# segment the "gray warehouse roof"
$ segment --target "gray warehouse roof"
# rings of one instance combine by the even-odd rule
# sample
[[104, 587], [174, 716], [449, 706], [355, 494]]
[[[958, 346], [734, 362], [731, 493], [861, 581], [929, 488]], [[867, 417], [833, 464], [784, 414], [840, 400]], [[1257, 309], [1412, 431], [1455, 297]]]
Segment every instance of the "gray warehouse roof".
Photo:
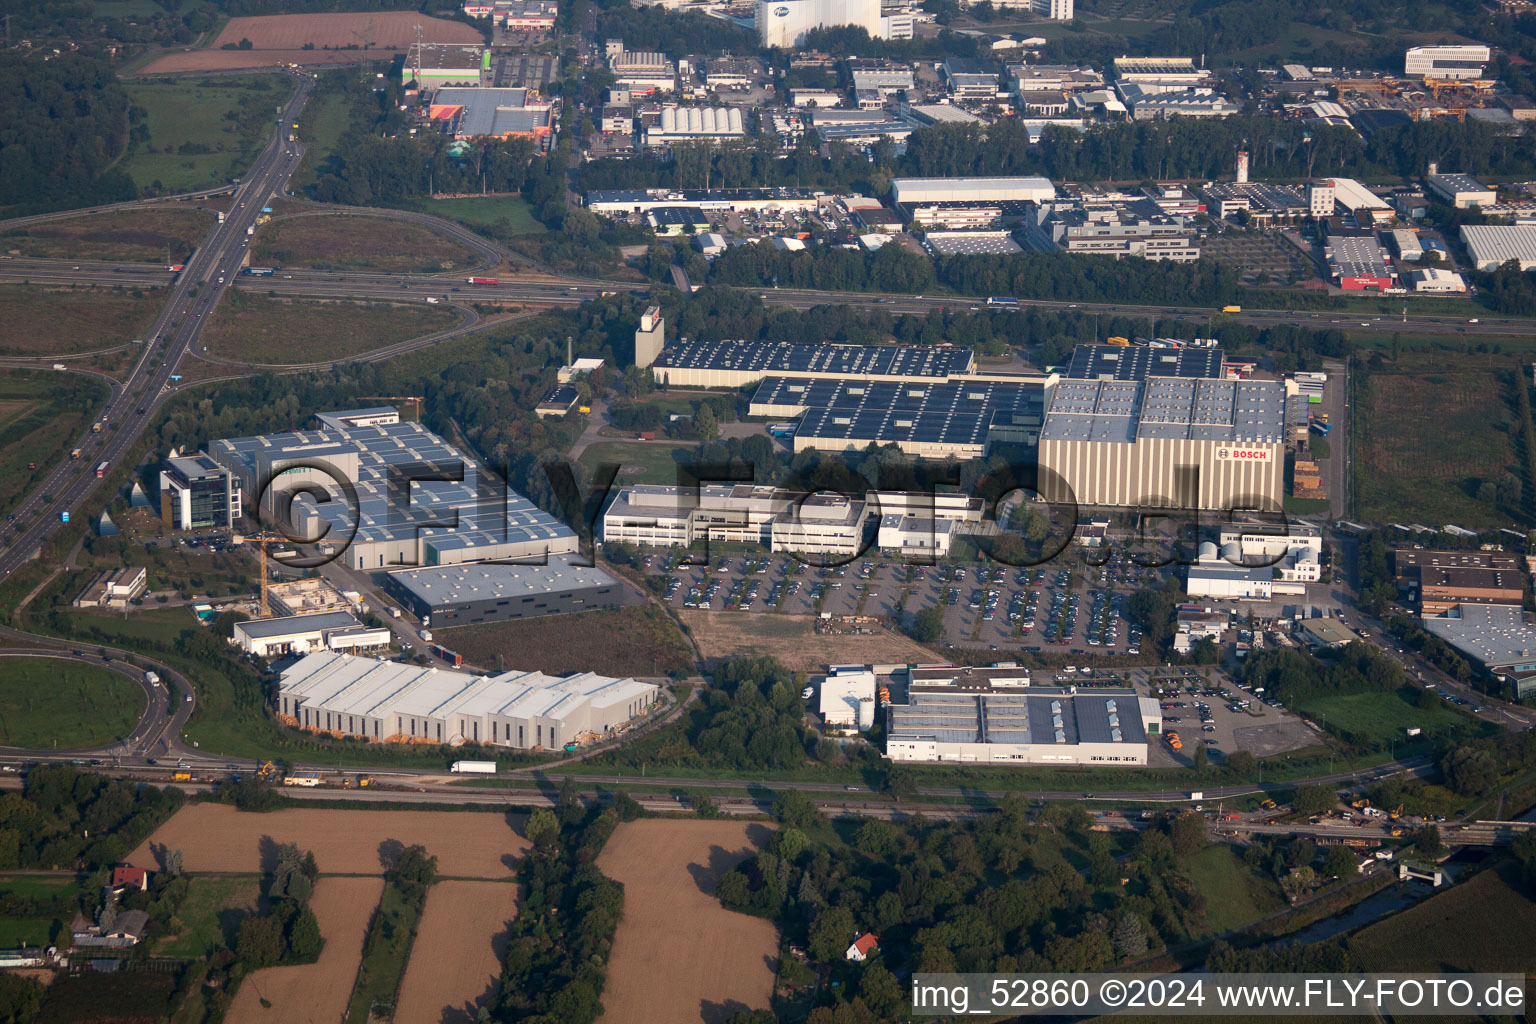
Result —
[[1423, 617], [1420, 622], [1426, 630], [1490, 667], [1511, 665], [1518, 662], [1536, 662], [1536, 629], [1525, 621], [1521, 608], [1515, 605], [1479, 605], [1462, 603], [1457, 610], [1457, 614]]
[[1092, 381], [1063, 380], [1056, 386], [1041, 435], [1041, 440], [1131, 442], [1139, 438], [1167, 438], [1246, 443], [1282, 443], [1285, 431], [1285, 392], [1281, 383], [1269, 381], [1243, 381], [1162, 377], [1150, 377], [1141, 381], [1096, 380]]
[[573, 564], [575, 556], [550, 556], [547, 565], [492, 563], [476, 563], [395, 571], [391, 577], [417, 598], [434, 608], [527, 595], [538, 595], [614, 585], [619, 581], [602, 569]]
[[992, 427], [1011, 426], [1037, 427], [1042, 420], [1046, 392], [1042, 384], [983, 381], [946, 382], [874, 380], [862, 378], [822, 378], [768, 377], [757, 388], [751, 403], [801, 407], [806, 411], [794, 434], [798, 438], [844, 439], [861, 447], [869, 441], [959, 445], [983, 445]]
[[975, 360], [970, 349], [951, 346], [915, 345], [794, 344], [781, 342], [746, 340], [701, 341], [695, 340], [671, 345], [662, 354], [656, 366], [703, 369], [761, 371], [765, 374], [791, 374], [799, 372], [834, 373], [858, 376], [946, 377], [950, 375], [969, 372]]
[[1102, 379], [1141, 380], [1149, 376], [1161, 376], [1199, 378], [1222, 378], [1224, 374], [1224, 355], [1219, 347], [1154, 348], [1149, 346], [1122, 347], [1107, 345], [1078, 345], [1074, 350], [1065, 377], [1092, 380]]
[[1128, 743], [1146, 743], [1138, 698], [1132, 691], [1097, 692], [1084, 694], [1030, 690], [1011, 692], [960, 692], [914, 689], [908, 705], [894, 705], [891, 712], [890, 739], [932, 739], [939, 742], [1027, 744]]
[[348, 612], [324, 612], [309, 615], [285, 616], [240, 622], [237, 627], [246, 636], [253, 639], [267, 639], [303, 633], [359, 626], [359, 621]]

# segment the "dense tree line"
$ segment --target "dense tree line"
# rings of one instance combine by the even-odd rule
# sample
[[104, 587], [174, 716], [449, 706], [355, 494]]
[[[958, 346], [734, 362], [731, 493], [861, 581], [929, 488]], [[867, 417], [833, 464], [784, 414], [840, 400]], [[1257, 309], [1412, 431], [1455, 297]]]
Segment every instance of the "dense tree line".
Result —
[[522, 138], [476, 142], [462, 156], [450, 151], [453, 140], [439, 134], [387, 137], [350, 133], [341, 140], [316, 185], [315, 194], [320, 201], [360, 205], [392, 205], [437, 193], [476, 192], [521, 192], [527, 179], [529, 160], [534, 150], [532, 141]]
[[0, 205], [38, 208], [59, 205], [88, 205], [134, 198], [132, 179], [111, 167], [128, 145], [128, 99], [106, 62], [77, 54], [66, 54], [48, 59], [12, 51], [0, 55]]
[[491, 1016], [498, 1021], [558, 1021], [562, 1024], [590, 1024], [603, 1014], [601, 1000], [613, 934], [624, 911], [624, 887], [603, 875], [594, 862], [622, 817], [634, 817], [639, 807], [629, 800], [619, 800], [608, 810], [584, 807], [567, 779], [555, 809], [534, 810], [524, 830], [532, 845], [517, 869], [524, 894], [509, 938], [498, 994]]
[[185, 803], [185, 793], [173, 787], [161, 788], [79, 772], [71, 766], [37, 766], [28, 772], [23, 791], [0, 794], [0, 869], [30, 868], [67, 869], [79, 865], [91, 869], [119, 861]]

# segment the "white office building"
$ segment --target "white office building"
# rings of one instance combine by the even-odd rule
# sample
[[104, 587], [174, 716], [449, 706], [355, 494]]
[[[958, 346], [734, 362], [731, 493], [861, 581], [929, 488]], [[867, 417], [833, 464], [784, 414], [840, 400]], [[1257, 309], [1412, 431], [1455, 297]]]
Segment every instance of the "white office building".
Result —
[[1491, 56], [1490, 48], [1482, 45], [1415, 46], [1406, 51], [1404, 76], [1411, 77], [1456, 81], [1482, 78]]
[[876, 675], [866, 668], [834, 667], [831, 673], [818, 681], [819, 697], [819, 711], [827, 727], [832, 730], [867, 732], [874, 726], [876, 706]]
[[951, 551], [956, 525], [954, 520], [917, 517], [892, 513], [880, 517], [877, 535], [877, 545], [881, 552], [905, 558], [930, 560], [947, 557]]
[[284, 616], [244, 621], [235, 624], [231, 643], [246, 653], [263, 658], [269, 658], [323, 651], [348, 652], [379, 650], [388, 647], [392, 633], [386, 628], [372, 629], [364, 626], [348, 612], [333, 611], [304, 615]]
[[866, 502], [827, 492], [803, 494], [760, 485], [702, 485], [695, 491], [685, 487], [639, 484], [621, 489], [602, 516], [602, 540], [650, 546], [687, 546], [701, 540], [769, 546], [772, 551], [816, 555], [854, 555], [861, 549]]
[[756, 24], [761, 46], [791, 49], [802, 44], [807, 34], [814, 29], [843, 26], [863, 27], [872, 38], [881, 38], [884, 30], [880, 0], [758, 0], [756, 7]]

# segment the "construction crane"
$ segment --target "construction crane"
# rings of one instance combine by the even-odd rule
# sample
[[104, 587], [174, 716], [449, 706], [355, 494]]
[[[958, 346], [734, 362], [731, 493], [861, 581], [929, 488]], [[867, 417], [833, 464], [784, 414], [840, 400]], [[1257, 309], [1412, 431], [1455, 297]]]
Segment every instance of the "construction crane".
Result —
[[253, 542], [257, 549], [259, 580], [259, 619], [266, 619], [272, 617], [270, 606], [270, 584], [267, 560], [267, 544], [272, 541], [287, 541], [282, 535], [264, 532], [245, 537], [245, 540]]

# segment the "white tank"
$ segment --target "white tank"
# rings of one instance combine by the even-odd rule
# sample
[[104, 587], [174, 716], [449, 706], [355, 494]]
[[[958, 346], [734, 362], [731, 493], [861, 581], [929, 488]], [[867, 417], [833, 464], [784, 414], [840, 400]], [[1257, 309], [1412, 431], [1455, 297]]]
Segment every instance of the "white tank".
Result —
[[1221, 546], [1221, 556], [1224, 560], [1236, 564], [1242, 564], [1241, 545], [1236, 541], [1231, 541]]
[[1218, 556], [1218, 551], [1217, 546], [1214, 542], [1208, 541], [1203, 541], [1199, 547], [1199, 560], [1203, 562], [1208, 562], [1215, 561]]

